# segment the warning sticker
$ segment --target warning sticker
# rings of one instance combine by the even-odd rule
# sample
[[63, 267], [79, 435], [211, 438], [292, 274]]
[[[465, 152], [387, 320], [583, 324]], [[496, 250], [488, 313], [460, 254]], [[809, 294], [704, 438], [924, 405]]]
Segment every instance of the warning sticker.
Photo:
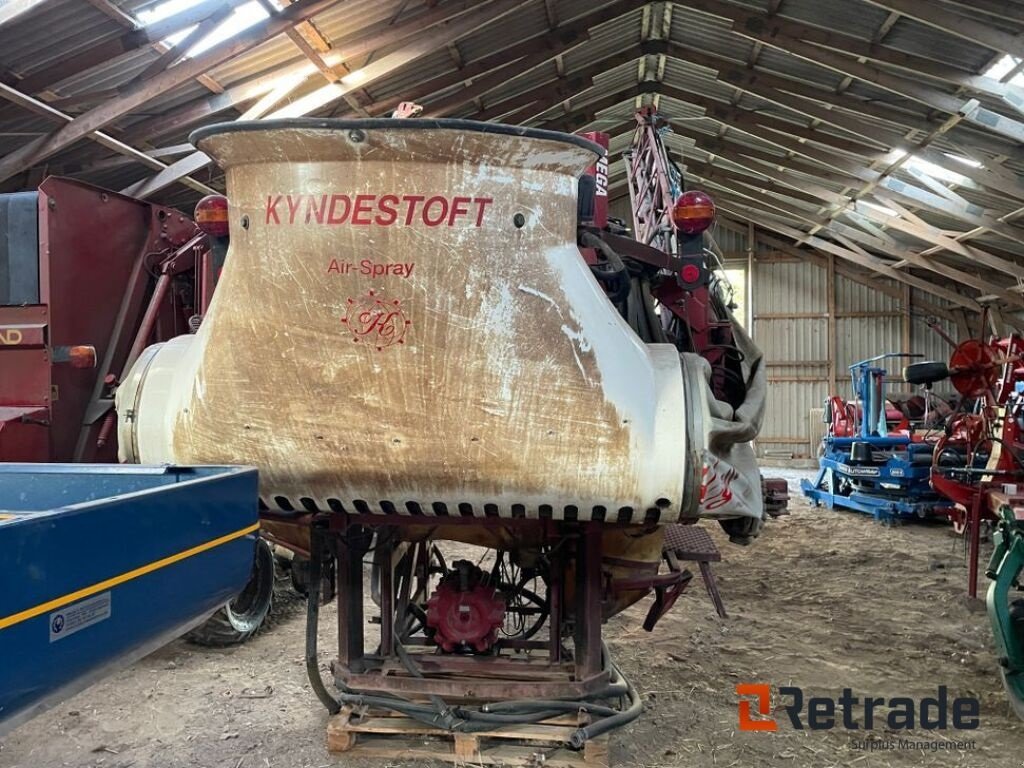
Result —
[[49, 619], [49, 639], [51, 643], [111, 617], [111, 595], [109, 591], [82, 601], [72, 604], [50, 614]]

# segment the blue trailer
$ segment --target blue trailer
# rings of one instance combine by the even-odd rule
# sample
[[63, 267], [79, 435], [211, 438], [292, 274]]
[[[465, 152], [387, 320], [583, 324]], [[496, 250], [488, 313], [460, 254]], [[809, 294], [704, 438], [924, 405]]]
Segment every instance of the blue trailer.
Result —
[[63, 464], [0, 464], [0, 735], [44, 709], [64, 699], [116, 668], [143, 656], [198, 625], [240, 593], [251, 577], [259, 530], [257, 472], [253, 468]]

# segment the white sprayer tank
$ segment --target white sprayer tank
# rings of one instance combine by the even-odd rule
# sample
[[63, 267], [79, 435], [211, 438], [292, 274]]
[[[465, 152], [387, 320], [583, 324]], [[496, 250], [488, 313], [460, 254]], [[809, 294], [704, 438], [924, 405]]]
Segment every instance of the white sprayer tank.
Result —
[[123, 461], [256, 465], [260, 470], [262, 500], [271, 508], [433, 515], [513, 516], [665, 522], [695, 515], [700, 479], [701, 407], [687, 409], [681, 358], [671, 345], [644, 345], [619, 316], [581, 258], [576, 245], [576, 179], [602, 150], [579, 137], [515, 127], [453, 120], [301, 120], [222, 124], [197, 131], [193, 141], [226, 171], [232, 241], [210, 310], [196, 333], [147, 349], [116, 396]]

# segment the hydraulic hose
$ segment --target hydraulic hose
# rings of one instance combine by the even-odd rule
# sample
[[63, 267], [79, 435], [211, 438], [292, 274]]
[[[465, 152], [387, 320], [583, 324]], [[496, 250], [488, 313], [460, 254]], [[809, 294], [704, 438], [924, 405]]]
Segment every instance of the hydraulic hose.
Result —
[[619, 254], [600, 237], [590, 232], [584, 231], [579, 238], [579, 242], [582, 246], [592, 248], [601, 252], [608, 261], [612, 268], [610, 275], [616, 275], [626, 271], [626, 267]]
[[318, 658], [318, 631], [320, 598], [323, 567], [323, 541], [315, 524], [311, 529], [310, 583], [307, 596], [306, 647], [306, 670], [311, 685], [317, 697], [331, 714], [337, 714], [344, 703], [356, 706], [374, 706], [393, 710], [437, 728], [437, 712], [431, 707], [384, 695], [364, 695], [346, 690], [337, 698], [329, 692], [320, 673]]
[[[306, 637], [306, 670], [314, 693], [331, 714], [337, 714], [343, 705], [388, 709], [409, 717], [428, 726], [442, 730], [472, 733], [489, 730], [500, 724], [527, 724], [539, 722], [566, 712], [585, 712], [600, 718], [589, 725], [576, 730], [569, 739], [569, 746], [579, 750], [588, 740], [635, 720], [642, 712], [642, 701], [634, 686], [625, 679], [608, 655], [607, 648], [603, 648], [604, 669], [612, 674], [612, 682], [603, 689], [588, 695], [587, 699], [610, 699], [624, 696], [630, 700], [630, 706], [623, 711], [587, 700], [553, 699], [503, 701], [483, 705], [480, 709], [452, 708], [439, 696], [431, 696], [431, 705], [420, 704], [387, 694], [368, 695], [345, 689], [336, 697], [327, 689], [319, 669], [318, 652], [318, 625], [323, 566], [323, 540], [318, 528], [311, 527], [310, 567], [311, 575], [307, 598]], [[399, 641], [394, 647], [403, 665], [412, 676], [423, 679], [424, 675]]]
[[630, 278], [626, 267], [619, 254], [600, 237], [590, 232], [584, 231], [579, 234], [578, 242], [581, 246], [595, 249], [603, 255], [611, 267], [611, 271], [595, 267], [590, 267], [595, 274], [603, 279], [613, 282], [615, 286], [609, 298], [616, 305], [625, 299], [630, 290]]
[[626, 683], [628, 689], [626, 694], [630, 701], [629, 707], [612, 715], [596, 721], [574, 732], [569, 741], [570, 746], [576, 749], [582, 748], [585, 742], [616, 728], [621, 727], [636, 720], [643, 711], [643, 703], [639, 693], [633, 685], [623, 677], [620, 670], [612, 663], [613, 668]]
[[341, 708], [341, 703], [327, 690], [320, 673], [318, 658], [318, 629], [323, 560], [322, 555], [323, 541], [318, 533], [318, 529], [315, 525], [310, 528], [311, 541], [310, 546], [310, 582], [307, 593], [306, 648], [305, 656], [307, 675], [315, 694], [331, 714], [337, 714]]
[[[523, 701], [504, 702], [489, 704], [484, 707], [483, 712], [496, 714], [521, 712], [539, 708], [555, 711], [557, 713], [584, 711], [588, 713], [604, 717], [616, 714], [620, 711], [609, 706], [582, 701], [560, 700], [521, 700]], [[602, 694], [601, 698], [606, 698]]]
[[[395, 638], [394, 643], [395, 651], [403, 665], [412, 676], [421, 679], [425, 678], [422, 672], [415, 664], [403, 646], [399, 639]], [[446, 720], [452, 716], [451, 709], [441, 697], [436, 695], [430, 695], [430, 700], [436, 710], [438, 715], [442, 720]]]

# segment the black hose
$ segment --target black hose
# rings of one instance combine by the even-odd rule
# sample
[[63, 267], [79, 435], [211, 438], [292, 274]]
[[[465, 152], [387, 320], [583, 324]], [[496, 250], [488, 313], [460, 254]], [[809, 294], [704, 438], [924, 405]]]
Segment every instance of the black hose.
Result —
[[[367, 695], [344, 689], [337, 698], [329, 692], [320, 673], [318, 658], [318, 631], [320, 599], [323, 570], [323, 543], [318, 526], [312, 526], [311, 531], [310, 562], [310, 582], [307, 596], [306, 645], [305, 657], [307, 674], [315, 694], [331, 714], [337, 714], [344, 704], [360, 707], [375, 707], [392, 710], [434, 728], [469, 733], [490, 730], [497, 724], [524, 724], [540, 722], [565, 712], [585, 712], [602, 718], [574, 732], [568, 743], [577, 750], [588, 740], [635, 720], [642, 712], [642, 701], [634, 686], [626, 680], [604, 650], [605, 668], [613, 674], [613, 681], [602, 690], [590, 694], [586, 698], [613, 698], [624, 694], [631, 702], [629, 708], [621, 710], [588, 701], [558, 700], [522, 700], [498, 702], [485, 705], [479, 710], [449, 707], [440, 696], [431, 695], [431, 705], [419, 704], [391, 695]], [[394, 649], [411, 676], [423, 679], [424, 675], [401, 644], [397, 641]]]
[[337, 714], [341, 709], [341, 703], [327, 690], [320, 673], [318, 661], [318, 624], [323, 563], [322, 555], [323, 543], [316, 526], [311, 526], [310, 567], [310, 582], [307, 593], [306, 648], [305, 658], [307, 674], [315, 694], [331, 714]]
[[645, 279], [640, 282], [641, 295], [644, 311], [647, 317], [648, 323], [651, 329], [651, 335], [654, 342], [659, 343], [667, 343], [667, 338], [663, 328], [661, 319], [654, 309], [653, 297], [650, 288], [650, 282]]
[[[421, 679], [425, 679], [422, 671], [417, 667], [400, 641], [396, 638], [394, 642], [395, 651], [403, 665], [412, 676]], [[429, 697], [438, 715], [442, 720], [446, 720], [452, 716], [451, 709], [441, 697], [436, 695], [430, 695]]]
[[[517, 712], [526, 707], [543, 707], [550, 710], [554, 710], [558, 713], [584, 711], [590, 714], [599, 715], [603, 717], [611, 716], [619, 712], [616, 708], [584, 701], [560, 700], [522, 700], [489, 704], [484, 708], [486, 712], [496, 714]], [[605, 691], [601, 691], [601, 698], [606, 698]]]
[[599, 236], [587, 231], [579, 233], [578, 242], [581, 246], [595, 249], [604, 256], [612, 269], [608, 270], [595, 266], [590, 267], [593, 273], [601, 279], [609, 281], [613, 286], [609, 298], [615, 306], [619, 304], [629, 295], [631, 281], [625, 264], [619, 254]]
[[612, 267], [610, 274], [618, 274], [626, 271], [626, 266], [617, 252], [600, 237], [590, 232], [584, 231], [580, 234], [578, 243], [585, 247], [593, 248], [603, 254]]
[[621, 727], [636, 720], [643, 711], [643, 703], [639, 693], [633, 685], [623, 677], [620, 670], [612, 663], [612, 668], [627, 685], [627, 696], [630, 700], [630, 706], [626, 709], [592, 723], [575, 731], [570, 738], [569, 743], [575, 750], [583, 747], [585, 742], [616, 728]]
[[531, 713], [515, 714], [497, 714], [482, 712], [475, 710], [465, 710], [459, 709], [458, 714], [465, 719], [465, 725], [455, 730], [471, 732], [477, 731], [492, 730], [495, 724], [509, 724], [518, 725], [538, 723], [561, 714], [561, 710], [543, 710]]

